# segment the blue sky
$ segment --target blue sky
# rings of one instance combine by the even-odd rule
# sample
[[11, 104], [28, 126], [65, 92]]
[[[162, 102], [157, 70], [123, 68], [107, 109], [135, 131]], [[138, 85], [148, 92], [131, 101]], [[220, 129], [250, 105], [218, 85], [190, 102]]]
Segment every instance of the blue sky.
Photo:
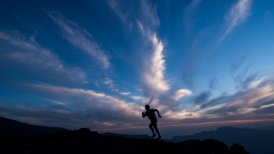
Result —
[[76, 2], [66, 1], [10, 1], [3, 1], [0, 7], [0, 70], [0, 116], [7, 117], [34, 124], [63, 127], [73, 129], [84, 127], [103, 132], [109, 131], [121, 133], [148, 133], [147, 125], [149, 121], [141, 118], [141, 113], [148, 102], [152, 107], [159, 109], [163, 117], [159, 122], [160, 128], [165, 136], [185, 134], [226, 125], [248, 127], [272, 125], [274, 120], [274, 65], [273, 61], [274, 53], [274, 15], [273, 0], [229, 0], [223, 1], [211, 0], [207, 1], [195, 0], [173, 1], [169, 0], [151, 1], [146, 0], [134, 1], [110, 0], [80, 0]]

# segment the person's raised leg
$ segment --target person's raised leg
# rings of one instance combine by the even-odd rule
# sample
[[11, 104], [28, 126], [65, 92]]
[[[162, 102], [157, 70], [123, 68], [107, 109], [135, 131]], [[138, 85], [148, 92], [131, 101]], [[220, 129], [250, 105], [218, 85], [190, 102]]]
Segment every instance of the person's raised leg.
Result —
[[156, 136], [154, 131], [152, 123], [151, 125], [150, 123], [149, 127], [153, 134], [152, 137], [155, 137]]

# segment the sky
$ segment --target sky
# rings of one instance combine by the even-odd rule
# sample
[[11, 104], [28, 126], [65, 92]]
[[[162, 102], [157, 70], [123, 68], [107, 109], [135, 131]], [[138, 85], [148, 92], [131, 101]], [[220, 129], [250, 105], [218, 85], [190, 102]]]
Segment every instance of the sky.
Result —
[[159, 128], [164, 137], [189, 134], [204, 130], [225, 126], [252, 127], [261, 127], [274, 125], [274, 0], [158, 0], [138, 0], [134, 1], [116, 0], [84, 0], [72, 1], [62, 0], [58, 1], [44, 0], [39, 1], [31, 0], [20, 1], [10, 0], [2, 0], [0, 8], [0, 116], [38, 125], [53, 126], [74, 129], [85, 127], [101, 132], [109, 132], [139, 134], [149, 134], [149, 119], [140, 117], [146, 103], [153, 108], [158, 108], [162, 116], [158, 121]]

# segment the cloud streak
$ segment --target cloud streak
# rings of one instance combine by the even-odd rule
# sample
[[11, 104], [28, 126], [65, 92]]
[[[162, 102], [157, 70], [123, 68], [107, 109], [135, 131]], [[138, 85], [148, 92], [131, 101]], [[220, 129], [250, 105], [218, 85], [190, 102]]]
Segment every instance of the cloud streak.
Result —
[[180, 89], [176, 91], [172, 97], [173, 100], [177, 101], [183, 98], [183, 97], [191, 95], [192, 93], [190, 90], [186, 89]]
[[259, 79], [254, 79], [247, 87], [245, 86], [237, 92], [234, 94], [226, 96], [222, 96], [216, 99], [211, 100], [203, 104], [201, 110], [198, 112], [201, 112], [207, 115], [213, 114], [219, 117], [238, 115], [245, 115], [249, 114], [255, 116], [256, 116], [256, 112], [257, 112], [263, 109], [272, 107], [272, 105], [271, 105], [274, 100], [274, 93], [273, 82], [271, 79], [267, 79], [263, 77]]
[[[152, 47], [152, 54], [144, 55], [144, 63], [143, 67], [144, 67], [141, 71], [142, 76], [144, 84], [144, 93], [149, 97], [153, 96], [157, 96], [169, 90], [170, 87], [165, 78], [165, 70], [166, 68], [165, 63], [164, 50], [164, 46], [163, 42], [159, 39], [155, 30], [160, 24], [156, 11], [156, 7], [147, 1], [143, 0], [136, 2], [136, 8], [137, 13], [142, 15], [137, 19], [130, 20], [128, 15], [133, 15], [135, 12], [126, 11], [123, 7], [121, 1], [115, 0], [111, 0], [107, 1], [109, 6], [118, 17], [124, 23], [136, 23], [136, 25], [139, 29], [145, 41], [143, 42], [148, 42]], [[135, 5], [130, 5], [131, 7]]]
[[234, 5], [233, 5], [228, 14], [228, 15], [225, 16], [225, 19], [227, 23], [225, 31], [222, 37], [221, 36], [221, 40], [225, 38], [235, 27], [246, 19], [249, 14], [249, 12], [251, 5], [251, 0], [238, 0], [238, 2]]
[[169, 85], [165, 79], [165, 72], [166, 66], [165, 68], [164, 50], [164, 46], [161, 40], [159, 40], [156, 34], [154, 34], [149, 37], [153, 47], [153, 52], [147, 63], [145, 65], [145, 71], [143, 75], [144, 77], [145, 86], [151, 94], [152, 96], [155, 95], [159, 95], [169, 90]]
[[125, 11], [129, 9], [125, 9], [124, 11], [123, 7], [122, 9], [120, 4], [121, 2], [122, 1], [114, 0], [107, 0], [107, 3], [108, 5], [117, 17], [121, 20], [123, 24], [126, 24], [130, 26], [131, 27], [132, 25], [131, 21], [129, 19], [129, 15], [127, 11]]
[[2, 53], [0, 57], [3, 61], [9, 60], [21, 65], [18, 67], [26, 66], [30, 68], [34, 69], [38, 72], [36, 74], [42, 73], [43, 76], [52, 76], [53, 80], [57, 76], [63, 76], [63, 80], [86, 83], [87, 82], [86, 75], [84, 71], [77, 67], [71, 67], [65, 66], [61, 60], [50, 50], [40, 46], [34, 39], [26, 39], [24, 35], [18, 34], [9, 34], [4, 32], [0, 32], [0, 40], [7, 42], [5, 43], [12, 49], [0, 49]]
[[61, 13], [55, 12], [50, 12], [48, 14], [52, 20], [56, 23], [65, 34], [67, 39], [71, 44], [85, 52], [98, 62], [102, 67], [104, 69], [108, 69], [110, 66], [110, 62], [108, 57], [95, 41], [95, 40], [92, 39], [92, 36], [88, 31], [81, 27], [76, 23], [65, 18]]
[[[103, 109], [106, 113], [111, 111], [115, 113], [115, 114], [127, 116], [123, 119], [131, 118], [134, 118], [139, 117], [141, 112], [144, 108], [134, 103], [126, 102], [122, 100], [104, 93], [97, 92], [93, 90], [74, 88], [63, 87], [50, 85], [40, 84], [25, 84], [22, 86], [24, 86], [35, 92], [37, 92], [43, 94], [51, 94], [54, 96], [63, 97], [67, 102], [71, 102], [72, 104], [77, 106], [86, 110], [92, 110], [94, 113]], [[70, 100], [71, 97], [74, 97], [73, 101]]]
[[158, 26], [159, 28], [160, 22], [156, 12], [157, 7], [156, 6], [151, 4], [146, 0], [142, 0], [140, 1], [141, 5], [141, 11], [143, 15], [144, 22], [148, 25], [153, 29], [157, 28]]
[[[116, 16], [121, 20], [124, 25], [129, 26], [130, 30], [131, 28], [132, 30], [133, 26], [139, 26], [137, 22], [137, 25], [132, 24], [139, 20], [151, 29], [155, 29], [160, 25], [160, 21], [156, 13], [156, 9], [157, 9], [156, 5], [151, 4], [150, 2], [146, 0], [134, 1], [127, 2], [119, 0], [107, 0], [107, 3], [108, 5]], [[135, 13], [139, 14], [138, 16], [140, 15], [139, 19], [135, 16], [134, 17]], [[127, 5], [124, 4], [126, 3]], [[134, 13], [133, 11], [134, 9]]]
[[[243, 88], [233, 94], [228, 95], [224, 94], [220, 96], [215, 98], [209, 99], [210, 94], [206, 91], [193, 98], [193, 104], [179, 109], [180, 110], [166, 110], [163, 115], [170, 120], [190, 120], [196, 123], [207, 121], [230, 121], [258, 119], [262, 120], [267, 119], [274, 116], [273, 112], [274, 110], [274, 87], [273, 89], [274, 83], [273, 79], [265, 77], [261, 77], [263, 78], [255, 79], [250, 82], [248, 86], [244, 85]], [[181, 93], [185, 93], [184, 89]], [[241, 118], [238, 117], [241, 116]]]

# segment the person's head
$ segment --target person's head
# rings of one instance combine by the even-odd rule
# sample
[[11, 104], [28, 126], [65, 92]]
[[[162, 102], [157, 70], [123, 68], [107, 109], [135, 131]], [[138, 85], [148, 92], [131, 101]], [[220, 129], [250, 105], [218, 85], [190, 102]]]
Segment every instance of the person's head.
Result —
[[145, 105], [145, 109], [148, 110], [150, 109], [150, 106], [149, 105]]

